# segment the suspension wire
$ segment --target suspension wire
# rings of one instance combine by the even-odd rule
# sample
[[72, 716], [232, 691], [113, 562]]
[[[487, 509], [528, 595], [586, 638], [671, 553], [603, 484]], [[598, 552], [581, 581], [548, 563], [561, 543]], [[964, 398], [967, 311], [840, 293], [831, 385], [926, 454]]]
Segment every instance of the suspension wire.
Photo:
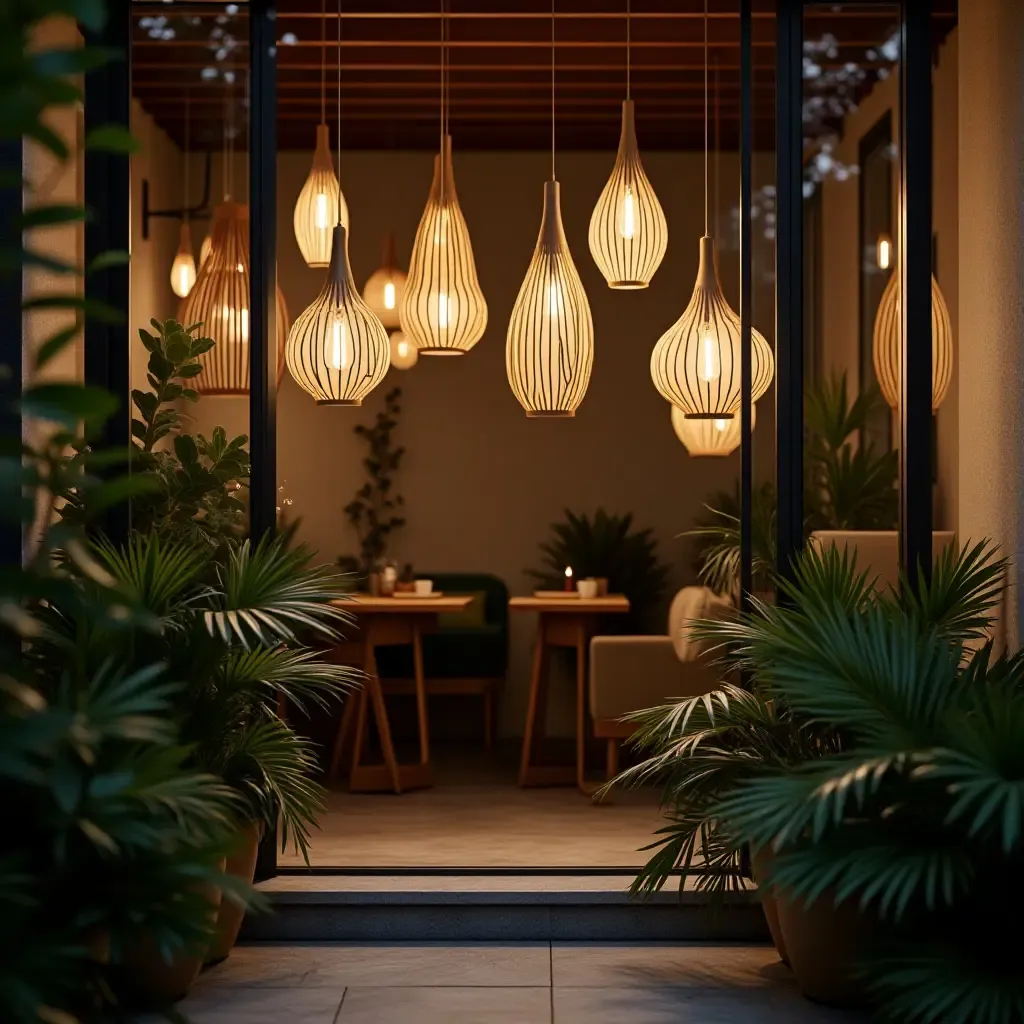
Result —
[[704, 140], [705, 158], [704, 162], [705, 180], [705, 235], [708, 235], [709, 219], [709, 108], [708, 83], [708, 0], [704, 0]]
[[631, 0], [626, 0], [626, 45], [627, 49], [626, 56], [626, 96], [627, 100], [631, 99]]
[[321, 124], [326, 124], [326, 0], [322, 0], [321, 9]]
[[440, 93], [440, 136], [439, 143], [441, 200], [444, 200], [446, 169], [446, 154], [447, 114], [446, 47], [446, 37], [445, 0], [440, 0], [440, 79], [439, 83]]
[[338, 63], [337, 86], [337, 171], [338, 193], [338, 223], [342, 224], [342, 211], [341, 160], [342, 142], [341, 138], [342, 90], [342, 0], [337, 1], [337, 15], [338, 19], [337, 30]]
[[184, 138], [184, 170], [183, 174], [184, 186], [184, 222], [188, 225], [189, 219], [188, 209], [189, 205], [189, 164], [190, 142], [190, 86], [185, 86], [185, 115]]
[[555, 151], [555, 37], [555, 0], [552, 0], [551, 7], [551, 173], [552, 181], [556, 180]]
[[714, 193], [714, 214], [715, 236], [717, 240], [719, 233], [720, 187], [720, 152], [721, 148], [719, 106], [719, 69], [717, 56], [714, 62]]

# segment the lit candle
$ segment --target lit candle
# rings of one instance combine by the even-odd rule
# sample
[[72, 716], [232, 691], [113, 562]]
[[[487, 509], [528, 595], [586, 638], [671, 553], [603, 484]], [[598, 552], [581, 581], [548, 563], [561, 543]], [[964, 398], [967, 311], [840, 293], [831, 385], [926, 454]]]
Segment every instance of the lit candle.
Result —
[[573, 572], [572, 568], [567, 566], [565, 570], [565, 581], [564, 588], [566, 592], [571, 592], [573, 589]]

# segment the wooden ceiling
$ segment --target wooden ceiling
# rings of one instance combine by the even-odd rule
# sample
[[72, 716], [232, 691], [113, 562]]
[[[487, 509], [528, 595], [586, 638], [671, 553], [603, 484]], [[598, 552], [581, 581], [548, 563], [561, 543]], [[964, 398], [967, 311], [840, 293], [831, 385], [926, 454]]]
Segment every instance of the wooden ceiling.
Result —
[[[310, 149], [323, 102], [328, 123], [337, 123], [339, 51], [341, 59], [341, 127], [344, 146], [359, 149], [436, 148], [439, 136], [441, 0], [343, 0], [339, 50], [337, 0], [303, 0], [280, 0], [278, 7], [278, 148]], [[543, 149], [550, 145], [551, 91], [551, 9], [549, 0], [445, 0], [451, 132], [459, 149]], [[181, 145], [188, 120], [192, 148], [220, 148], [226, 123], [243, 134], [247, 116], [247, 21], [245, 4], [190, 2], [133, 4], [133, 92], [142, 104]], [[704, 87], [703, 0], [633, 0], [629, 62], [641, 145], [648, 149], [700, 149], [703, 144]], [[556, 108], [558, 147], [565, 149], [610, 149], [616, 145], [627, 65], [625, 0], [556, 0]], [[809, 7], [805, 16], [807, 97], [819, 96], [808, 133], [833, 127], [845, 106], [894, 67], [891, 41], [897, 25], [896, 5], [831, 3]], [[736, 147], [739, 111], [739, 25], [736, 0], [709, 0], [708, 31], [711, 81], [719, 109], [722, 147]], [[772, 148], [774, 135], [774, 2], [755, 0], [753, 24], [755, 147]], [[936, 46], [955, 24], [956, 0], [937, 0], [934, 21]]]

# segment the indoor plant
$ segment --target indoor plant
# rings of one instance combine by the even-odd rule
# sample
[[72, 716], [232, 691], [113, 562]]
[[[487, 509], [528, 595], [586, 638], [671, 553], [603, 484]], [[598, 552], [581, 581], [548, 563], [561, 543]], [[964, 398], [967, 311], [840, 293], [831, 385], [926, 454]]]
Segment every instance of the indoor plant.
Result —
[[610, 592], [624, 594], [630, 601], [630, 615], [615, 618], [629, 621], [617, 623], [618, 628], [634, 631], [650, 626], [664, 592], [669, 569], [658, 561], [656, 540], [651, 529], [633, 530], [633, 515], [610, 515], [600, 507], [592, 517], [565, 509], [565, 521], [551, 524], [553, 537], [539, 545], [544, 559], [541, 568], [526, 571], [541, 587], [562, 590], [567, 566], [571, 568], [576, 579], [590, 577], [607, 579]]

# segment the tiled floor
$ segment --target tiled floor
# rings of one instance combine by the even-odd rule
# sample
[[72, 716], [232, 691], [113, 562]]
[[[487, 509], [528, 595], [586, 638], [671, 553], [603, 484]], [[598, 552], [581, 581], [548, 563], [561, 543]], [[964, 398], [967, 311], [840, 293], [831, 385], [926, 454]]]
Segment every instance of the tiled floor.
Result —
[[236, 948], [229, 960], [204, 974], [187, 1000], [178, 1006], [194, 1024], [577, 1024], [810, 1024], [858, 1019], [803, 1000], [789, 975], [770, 947], [521, 943], [457, 945], [411, 944], [327, 944], [253, 945]]

